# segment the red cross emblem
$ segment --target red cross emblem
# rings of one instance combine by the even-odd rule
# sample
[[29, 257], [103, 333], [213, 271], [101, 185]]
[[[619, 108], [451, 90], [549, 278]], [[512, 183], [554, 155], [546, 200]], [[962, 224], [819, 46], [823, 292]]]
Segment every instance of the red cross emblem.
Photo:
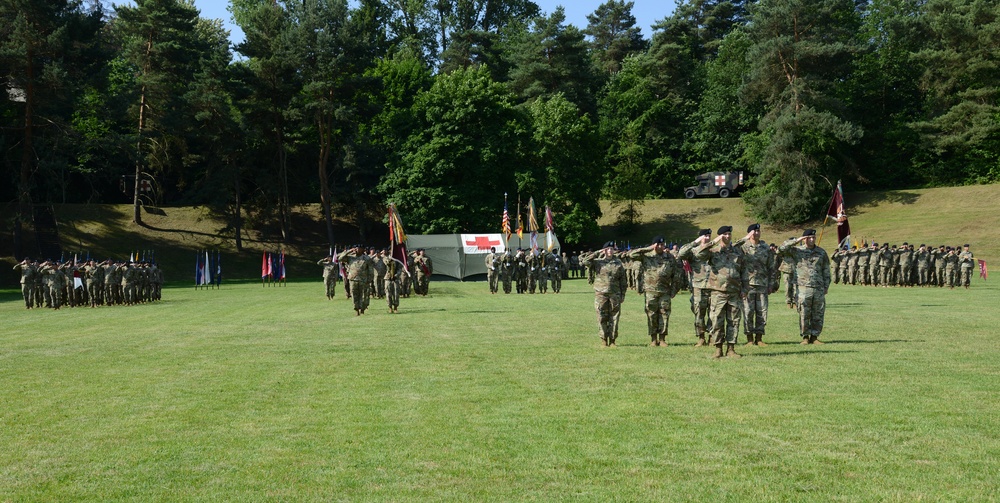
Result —
[[476, 246], [480, 250], [489, 250], [491, 247], [500, 245], [502, 243], [499, 241], [492, 241], [486, 236], [476, 236], [473, 241], [466, 241], [466, 245], [471, 246]]
[[726, 176], [724, 175], [716, 175], [715, 178], [715, 185], [718, 186], [722, 186], [726, 184]]

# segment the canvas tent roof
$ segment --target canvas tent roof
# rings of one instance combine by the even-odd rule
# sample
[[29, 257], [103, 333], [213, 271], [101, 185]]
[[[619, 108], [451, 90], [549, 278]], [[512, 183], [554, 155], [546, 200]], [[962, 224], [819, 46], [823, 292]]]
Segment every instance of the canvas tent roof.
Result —
[[[476, 275], [486, 275], [485, 256], [490, 250], [487, 248], [478, 253], [466, 252], [469, 248], [463, 241], [462, 234], [442, 234], [414, 235], [407, 235], [406, 247], [411, 252], [419, 248], [423, 248], [426, 254], [432, 261], [434, 274], [448, 276], [461, 280]], [[519, 242], [517, 235], [513, 235], [507, 245], [515, 247], [529, 247], [529, 240], [525, 238]], [[539, 235], [538, 239], [539, 245], [544, 245], [545, 235]], [[556, 237], [554, 249], [557, 252], [561, 245]], [[483, 234], [479, 235], [501, 236], [498, 234]]]

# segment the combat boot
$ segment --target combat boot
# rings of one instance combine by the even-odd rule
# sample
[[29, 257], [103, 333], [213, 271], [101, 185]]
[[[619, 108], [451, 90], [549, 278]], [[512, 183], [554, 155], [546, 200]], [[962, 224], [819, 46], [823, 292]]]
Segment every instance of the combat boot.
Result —
[[800, 345], [806, 345], [810, 344], [810, 338], [808, 337], [803, 337], [801, 343], [800, 341]]
[[659, 345], [663, 347], [667, 346], [667, 342], [665, 340], [665, 336], [660, 336], [658, 343]]
[[756, 334], [755, 339], [755, 345], [760, 346], [767, 346], [767, 344], [762, 341], [763, 334]]
[[755, 344], [755, 338], [754, 334], [750, 333], [746, 334], [745, 333], [747, 340], [745, 346], [751, 346]]
[[704, 335], [702, 335], [698, 337], [698, 341], [695, 346], [696, 347], [702, 347], [707, 345], [707, 343]]
[[607, 339], [602, 337], [601, 339], [601, 343], [602, 347], [606, 347], [608, 346], [608, 342]]
[[[737, 353], [736, 353], [734, 348], [736, 344], [729, 344], [726, 346], [728, 346], [726, 354], [727, 357], [737, 358], [741, 358], [743, 356]], [[721, 351], [721, 347], [720, 345], [720, 349]]]
[[825, 343], [818, 340], [818, 336], [810, 336], [809, 343], [812, 344], [820, 345], [825, 344]]
[[713, 356], [713, 359], [721, 359], [723, 356], [723, 352], [722, 343], [717, 343], [719, 344], [715, 344], [716, 350]]
[[655, 334], [651, 336], [651, 342], [649, 345], [652, 347], [658, 346], [660, 344], [659, 343]]

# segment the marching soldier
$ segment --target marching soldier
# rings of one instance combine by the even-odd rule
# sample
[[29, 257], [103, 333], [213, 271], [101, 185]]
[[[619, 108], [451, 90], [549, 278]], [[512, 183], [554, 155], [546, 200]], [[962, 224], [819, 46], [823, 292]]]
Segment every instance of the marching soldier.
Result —
[[333, 260], [333, 256], [329, 256], [316, 262], [317, 264], [323, 266], [322, 276], [324, 281], [326, 296], [331, 301], [335, 296], [337, 284], [337, 279], [340, 275], [339, 264]]
[[399, 261], [388, 255], [383, 255], [382, 260], [385, 267], [384, 286], [385, 296], [390, 313], [397, 313], [398, 311], [402, 277], [409, 274], [406, 267]]
[[487, 271], [487, 276], [490, 292], [492, 294], [496, 294], [498, 290], [498, 280], [500, 272], [500, 255], [496, 254], [496, 247], [491, 247], [489, 252], [485, 258], [485, 263]]
[[500, 280], [502, 284], [504, 293], [509, 295], [511, 292], [512, 280], [514, 276], [514, 271], [516, 266], [514, 256], [510, 248], [509, 248], [501, 255], [499, 262], [499, 270]]

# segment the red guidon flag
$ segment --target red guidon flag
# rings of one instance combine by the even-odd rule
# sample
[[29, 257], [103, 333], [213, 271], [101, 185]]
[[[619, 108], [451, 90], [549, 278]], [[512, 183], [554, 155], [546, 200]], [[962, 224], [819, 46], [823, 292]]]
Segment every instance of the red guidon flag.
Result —
[[839, 180], [826, 214], [826, 218], [835, 220], [837, 224], [838, 240], [838, 248], [843, 248], [849, 245], [851, 232], [849, 223], [844, 206], [842, 187]]
[[978, 260], [979, 269], [980, 273], [980, 277], [985, 280], [988, 278], [987, 264], [985, 260], [979, 259]]

